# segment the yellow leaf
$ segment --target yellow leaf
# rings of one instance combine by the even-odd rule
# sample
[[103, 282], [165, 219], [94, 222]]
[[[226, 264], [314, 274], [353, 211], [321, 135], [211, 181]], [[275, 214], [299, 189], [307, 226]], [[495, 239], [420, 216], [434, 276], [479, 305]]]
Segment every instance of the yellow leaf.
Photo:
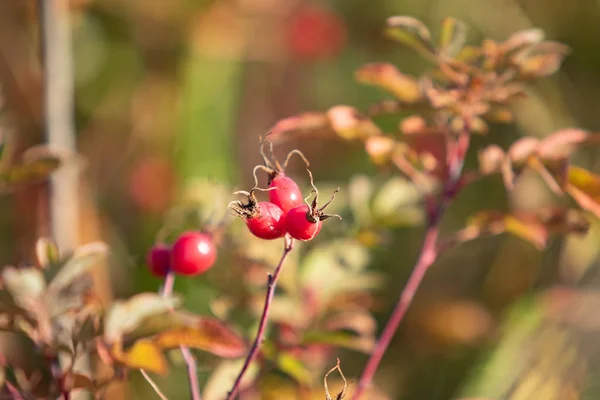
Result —
[[119, 343], [114, 345], [112, 349], [112, 354], [115, 359], [130, 368], [141, 369], [160, 374], [165, 374], [167, 370], [167, 363], [159, 347], [150, 340], [146, 339], [137, 341], [131, 348], [124, 351]]
[[568, 170], [568, 182], [566, 190], [580, 206], [582, 208], [593, 213], [598, 217], [600, 217], [600, 176], [599, 176], [579, 167], [570, 166]]
[[331, 108], [327, 113], [330, 123], [334, 131], [341, 137], [348, 140], [352, 140], [356, 139], [363, 140], [372, 136], [381, 135], [381, 131], [377, 125], [370, 119], [359, 112], [353, 107], [341, 105]]
[[163, 349], [177, 348], [181, 345], [210, 352], [218, 356], [228, 358], [235, 358], [245, 355], [246, 351], [246, 346], [240, 337], [220, 322], [214, 319], [204, 317], [200, 317], [193, 325], [177, 328], [158, 334], [154, 340], [155, 345]]

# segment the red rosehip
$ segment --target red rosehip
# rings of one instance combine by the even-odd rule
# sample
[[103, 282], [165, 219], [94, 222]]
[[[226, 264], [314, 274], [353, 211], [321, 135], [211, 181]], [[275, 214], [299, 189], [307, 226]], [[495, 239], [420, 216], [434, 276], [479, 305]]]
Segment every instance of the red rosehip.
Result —
[[287, 176], [282, 171], [274, 176], [269, 185], [270, 190], [269, 193], [269, 201], [280, 208], [285, 214], [293, 208], [299, 205], [303, 204], [303, 200], [301, 191], [299, 187], [293, 179]]
[[179, 274], [189, 276], [202, 274], [212, 267], [216, 259], [216, 250], [211, 236], [200, 232], [185, 232], [176, 240], [172, 247], [171, 254], [171, 267], [173, 271]]
[[169, 272], [171, 261], [171, 249], [168, 245], [160, 244], [156, 244], [148, 252], [146, 261], [149, 269], [152, 274], [158, 277], [164, 277]]
[[285, 215], [281, 208], [270, 202], [258, 202], [254, 194], [254, 189], [249, 192], [242, 191], [238, 192], [247, 196], [248, 202], [244, 204], [240, 201], [232, 201], [229, 205], [229, 209], [236, 213], [236, 215], [244, 220], [250, 232], [256, 237], [267, 240], [271, 240], [279, 238], [285, 235]]
[[285, 220], [285, 229], [290, 236], [298, 240], [305, 241], [311, 240], [320, 232], [322, 225], [322, 221], [331, 217], [342, 218], [337, 215], [324, 214], [323, 211], [334, 199], [338, 189], [333, 193], [331, 199], [324, 205], [318, 209], [318, 191], [314, 185], [312, 175], [308, 170], [315, 197], [310, 206], [307, 204], [302, 204], [294, 208], [287, 213]]
[[288, 212], [285, 219], [285, 230], [294, 238], [303, 241], [307, 241], [311, 240], [320, 232], [322, 225], [322, 221], [317, 218], [316, 220], [310, 219], [310, 207], [306, 204], [301, 204]]
[[247, 219], [246, 223], [250, 232], [255, 236], [262, 239], [271, 240], [279, 238], [285, 235], [285, 222], [284, 213], [281, 208], [274, 204], [269, 202], [259, 202], [257, 205], [257, 211], [255, 216]]

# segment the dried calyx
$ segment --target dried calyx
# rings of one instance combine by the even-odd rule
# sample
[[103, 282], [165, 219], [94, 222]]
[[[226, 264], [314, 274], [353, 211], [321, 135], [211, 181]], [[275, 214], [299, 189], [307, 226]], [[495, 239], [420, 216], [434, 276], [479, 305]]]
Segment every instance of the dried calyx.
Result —
[[247, 202], [245, 203], [240, 200], [235, 200], [230, 202], [228, 206], [228, 210], [232, 211], [234, 215], [239, 217], [245, 220], [255, 218], [259, 213], [258, 201], [254, 193], [257, 190], [267, 191], [271, 189], [261, 189], [256, 187], [248, 191], [239, 191], [232, 193], [235, 195], [245, 195], [247, 198]]
[[268, 184], [270, 185], [275, 178], [286, 170], [290, 160], [293, 155], [299, 156], [308, 168], [310, 163], [301, 151], [294, 149], [288, 153], [282, 166], [274, 156], [273, 147], [273, 143], [269, 141], [269, 156], [265, 152], [264, 147], [267, 141], [268, 134], [261, 142], [260, 149], [260, 154], [264, 161], [264, 165], [259, 165], [254, 168], [254, 176], [256, 182], [256, 173], [258, 169], [265, 171], [268, 175]]
[[331, 217], [335, 217], [341, 220], [343, 218], [339, 215], [335, 214], [325, 214], [324, 212], [325, 208], [331, 204], [335, 198], [336, 193], [338, 193], [340, 189], [339, 187], [333, 192], [331, 197], [322, 207], [318, 208], [318, 198], [319, 194], [318, 190], [314, 184], [313, 177], [311, 171], [307, 169], [310, 179], [312, 189], [311, 194], [315, 194], [314, 199], [309, 204], [308, 199], [309, 195], [305, 200], [305, 202], [308, 207], [308, 211], [306, 214], [307, 220], [313, 223], [317, 223], [319, 221], [323, 221]]

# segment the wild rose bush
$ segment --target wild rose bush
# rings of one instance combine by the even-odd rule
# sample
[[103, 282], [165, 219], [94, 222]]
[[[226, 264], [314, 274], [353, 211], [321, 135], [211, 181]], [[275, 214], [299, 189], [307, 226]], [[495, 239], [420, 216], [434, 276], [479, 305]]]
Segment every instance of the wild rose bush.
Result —
[[[543, 32], [534, 29], [518, 32], [501, 43], [486, 38], [479, 46], [467, 45], [465, 24], [449, 17], [442, 22], [440, 37], [434, 41], [427, 27], [413, 17], [399, 16], [387, 20], [386, 33], [390, 38], [419, 52], [431, 65], [419, 78], [407, 75], [390, 63], [373, 63], [357, 68], [356, 81], [385, 91], [386, 99], [364, 111], [342, 104], [323, 112], [306, 113], [279, 121], [258, 147], [266, 163], [254, 170], [256, 186], [242, 190], [206, 183], [168, 213], [147, 259], [149, 271], [165, 281], [157, 293], [140, 293], [129, 299], [102, 305], [95, 291], [90, 271], [111, 252], [103, 243], [90, 243], [66, 255], [47, 238], [38, 240], [36, 264], [2, 269], [2, 328], [18, 340], [18, 353], [1, 355], [3, 391], [17, 398], [69, 398], [71, 392], [86, 390], [101, 399], [110, 383], [126, 379], [132, 371], [141, 371], [160, 397], [165, 397], [149, 374], [168, 374], [170, 352], [182, 351], [189, 373], [191, 399], [258, 398], [390, 398], [371, 381], [429, 266], [446, 250], [482, 236], [510, 233], [543, 250], [551, 236], [586, 233], [590, 218], [600, 217], [600, 177], [570, 163], [570, 156], [580, 146], [598, 141], [598, 136], [576, 128], [551, 133], [544, 139], [523, 137], [506, 149], [496, 145], [473, 150], [473, 135], [492, 135], [494, 126], [514, 121], [511, 106], [525, 100], [525, 85], [556, 72], [569, 49], [560, 43], [544, 40]], [[306, 176], [293, 176], [265, 148], [282, 143], [293, 137], [312, 137], [314, 141], [325, 131], [362, 144], [371, 161], [388, 175], [379, 180], [362, 174], [339, 187], [324, 184], [308, 170]], [[512, 191], [524, 171], [536, 171], [559, 200], [556, 206], [529, 212], [493, 210], [476, 212], [462, 229], [441, 237], [439, 227], [446, 210], [465, 186], [491, 175], [501, 176], [507, 191]], [[388, 323], [379, 330], [373, 316], [373, 297], [386, 277], [369, 269], [374, 247], [383, 246], [385, 233], [399, 227], [420, 225], [425, 228], [422, 250], [407, 284], [397, 284], [400, 296]], [[184, 310], [185, 300], [172, 292], [173, 280], [202, 275], [212, 269], [218, 257], [237, 267], [219, 277], [218, 295], [211, 304], [212, 315], [196, 315]], [[61, 159], [48, 152], [2, 172], [5, 185], [12, 187], [45, 177], [60, 164]], [[369, 358], [357, 384], [348, 384], [343, 374], [342, 348], [366, 354]], [[111, 373], [103, 377], [74, 368], [82, 354], [109, 366]], [[195, 355], [189, 349], [207, 353], [211, 374], [203, 389], [198, 385]], [[397, 132], [384, 132], [375, 121], [383, 115], [398, 115]], [[479, 169], [464, 170], [466, 154], [477, 150]], [[334, 370], [340, 374], [335, 385], [326, 381]], [[267, 171], [266, 184], [256, 174]], [[228, 211], [243, 219], [242, 223], [229, 215]]]

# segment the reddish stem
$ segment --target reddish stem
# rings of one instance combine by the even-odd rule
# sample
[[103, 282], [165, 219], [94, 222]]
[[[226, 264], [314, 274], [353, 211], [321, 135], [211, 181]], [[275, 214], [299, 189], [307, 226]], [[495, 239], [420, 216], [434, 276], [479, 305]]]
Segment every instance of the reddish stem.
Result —
[[[184, 346], [179, 346], [183, 356], [187, 367], [189, 384], [191, 397], [192, 400], [201, 400], [201, 395], [198, 381], [196, 361], [188, 347]], [[165, 297], [172, 294], [175, 278], [175, 274], [170, 270], [165, 277], [163, 285], [159, 292], [161, 296]], [[143, 376], [150, 384], [161, 398], [166, 399], [166, 397], [159, 389], [157, 385], [153, 382], [145, 371], [141, 370]]]
[[194, 357], [189, 348], [180, 345], [180, 349], [183, 355], [187, 368], [190, 387], [190, 392], [193, 399], [197, 400], [201, 400], [201, 396], [200, 389], [197, 376], [197, 372], [196, 361]]
[[458, 192], [457, 184], [460, 180], [464, 163], [464, 159], [469, 145], [469, 125], [465, 122], [465, 129], [459, 136], [448, 158], [449, 170], [449, 177], [446, 183], [441, 197], [437, 203], [437, 207], [427, 208], [428, 214], [428, 222], [424, 242], [417, 262], [403, 290], [389, 319], [372, 352], [360, 378], [357, 389], [351, 400], [358, 400], [370, 384], [375, 373], [390, 343], [408, 310], [421, 283], [427, 271], [437, 258], [438, 254], [437, 241], [439, 234], [439, 223], [448, 206]]
[[294, 239], [286, 237], [284, 250], [280, 260], [273, 273], [268, 275], [268, 284], [264, 307], [260, 320], [256, 337], [248, 355], [240, 372], [236, 379], [232, 389], [228, 392], [227, 400], [233, 400], [236, 396], [239, 390], [241, 382], [250, 365], [254, 360], [258, 354], [258, 351], [264, 339], [267, 322], [271, 304], [274, 296], [277, 281], [283, 266], [288, 256], [293, 249]]

